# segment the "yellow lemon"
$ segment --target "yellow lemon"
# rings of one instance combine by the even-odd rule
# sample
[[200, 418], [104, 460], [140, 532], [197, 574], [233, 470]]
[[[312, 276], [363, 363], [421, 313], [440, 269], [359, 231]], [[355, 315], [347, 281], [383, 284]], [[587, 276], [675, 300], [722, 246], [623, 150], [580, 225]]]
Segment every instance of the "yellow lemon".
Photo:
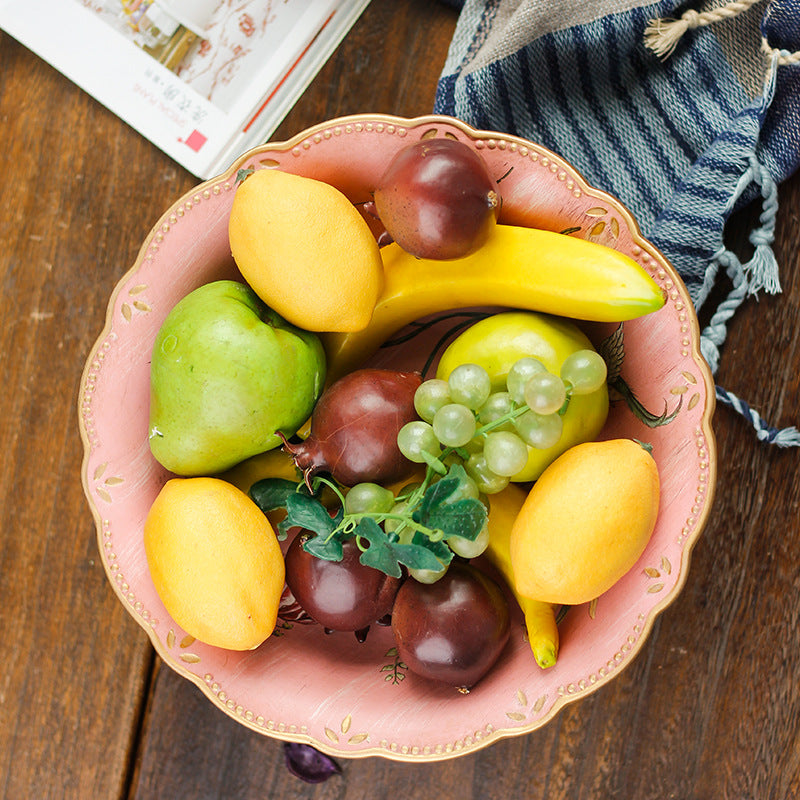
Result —
[[379, 248], [367, 223], [346, 196], [336, 188], [324, 182], [274, 169], [259, 169], [244, 180], [236, 191], [229, 220], [229, 237], [232, 254], [243, 277], [267, 305], [295, 326], [311, 331], [351, 332], [363, 329], [370, 322], [375, 304], [383, 285], [383, 267]]
[[278, 608], [284, 585], [285, 569], [281, 549], [270, 523], [250, 498], [232, 484], [215, 477], [174, 478], [165, 484], [150, 509], [144, 527], [145, 552], [152, 579], [159, 596], [175, 622], [196, 639], [211, 645], [234, 650], [252, 650], [270, 636], [276, 624]]
[[510, 553], [517, 590], [521, 593], [547, 602], [574, 605], [592, 600], [607, 590], [631, 569], [642, 553], [654, 530], [659, 506], [660, 487], [657, 466], [649, 451], [629, 438], [576, 445], [558, 458], [544, 471], [529, 493], [513, 525], [510, 543]]

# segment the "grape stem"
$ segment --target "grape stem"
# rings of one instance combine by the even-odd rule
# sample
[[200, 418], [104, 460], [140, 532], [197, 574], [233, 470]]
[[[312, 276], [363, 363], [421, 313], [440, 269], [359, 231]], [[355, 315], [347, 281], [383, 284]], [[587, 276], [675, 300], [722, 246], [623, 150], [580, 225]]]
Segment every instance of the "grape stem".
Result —
[[[525, 402], [500, 417], [477, 428], [474, 436], [485, 436], [493, 430], [503, 425], [507, 422], [512, 421], [527, 412], [532, 410]], [[572, 392], [571, 387], [566, 386], [566, 399], [562, 405], [556, 413], [561, 417], [565, 414], [572, 396]]]

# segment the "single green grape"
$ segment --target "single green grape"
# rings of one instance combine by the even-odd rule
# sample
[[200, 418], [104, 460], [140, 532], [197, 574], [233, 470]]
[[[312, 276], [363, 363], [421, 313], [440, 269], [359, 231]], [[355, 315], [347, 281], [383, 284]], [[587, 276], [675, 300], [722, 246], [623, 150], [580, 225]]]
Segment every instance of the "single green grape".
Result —
[[409, 576], [420, 583], [429, 584], [433, 584], [446, 574], [448, 567], [447, 565], [443, 565], [441, 570], [435, 571], [435, 570], [415, 568], [409, 568], [408, 571]]
[[[509, 415], [514, 407], [514, 401], [509, 392], [495, 392], [490, 395], [482, 406], [478, 409], [478, 420], [481, 425], [487, 425]], [[495, 430], [512, 430], [510, 419], [509, 421], [492, 429]]]
[[395, 496], [390, 490], [375, 483], [363, 482], [352, 486], [345, 497], [344, 509], [347, 514], [372, 513], [384, 513], [390, 511], [395, 503]]
[[515, 362], [510, 369], [506, 378], [506, 382], [507, 388], [513, 399], [520, 404], [525, 402], [524, 391], [528, 380], [535, 374], [547, 371], [545, 365], [540, 361], [532, 357], [523, 357]]
[[486, 522], [474, 541], [457, 535], [450, 536], [445, 541], [454, 554], [466, 559], [478, 558], [487, 548], [490, 540], [488, 523]]
[[435, 413], [432, 423], [432, 428], [439, 442], [446, 447], [458, 447], [468, 444], [475, 434], [477, 425], [473, 412], [465, 406], [457, 403], [450, 403], [443, 406]]
[[564, 360], [560, 372], [562, 380], [571, 386], [572, 392], [577, 395], [589, 394], [600, 388], [607, 379], [607, 366], [603, 358], [596, 351], [585, 349], [574, 352]]
[[526, 443], [514, 433], [502, 431], [487, 433], [484, 448], [484, 455], [488, 469], [493, 473], [500, 476], [509, 478], [520, 472], [527, 465], [528, 451]]
[[474, 480], [467, 475], [462, 479], [457, 488], [448, 498], [448, 502], [455, 502], [462, 499], [480, 499], [480, 491]]
[[566, 399], [566, 388], [563, 381], [560, 377], [549, 372], [541, 372], [531, 376], [525, 385], [523, 392], [525, 402], [531, 410], [543, 415], [555, 413], [562, 407]]
[[557, 444], [563, 433], [563, 419], [558, 413], [542, 415], [530, 410], [514, 419], [514, 426], [521, 439], [530, 446], [539, 449], [547, 449]]
[[470, 477], [474, 480], [480, 491], [485, 494], [490, 495], [501, 491], [509, 484], [509, 478], [505, 476], [501, 476], [493, 472], [489, 468], [483, 452], [471, 455], [464, 465], [465, 469]]
[[[389, 518], [384, 520], [383, 526], [386, 533], [392, 533], [401, 528], [404, 524], [400, 519]], [[405, 515], [408, 509], [408, 504], [406, 501], [402, 501], [395, 504], [389, 511], [394, 515]]]
[[414, 399], [414, 407], [420, 418], [430, 423], [438, 410], [443, 406], [451, 402], [450, 392], [448, 383], [444, 380], [434, 378], [422, 382], [415, 392]]
[[427, 422], [420, 420], [415, 420], [405, 424], [399, 431], [397, 437], [397, 442], [399, 450], [406, 458], [415, 463], [426, 463], [426, 456], [437, 458], [441, 451], [440, 445], [431, 425]]
[[486, 369], [476, 364], [467, 363], [458, 366], [449, 374], [448, 383], [452, 401], [464, 405], [473, 410], [480, 408], [486, 401], [491, 391], [491, 379]]

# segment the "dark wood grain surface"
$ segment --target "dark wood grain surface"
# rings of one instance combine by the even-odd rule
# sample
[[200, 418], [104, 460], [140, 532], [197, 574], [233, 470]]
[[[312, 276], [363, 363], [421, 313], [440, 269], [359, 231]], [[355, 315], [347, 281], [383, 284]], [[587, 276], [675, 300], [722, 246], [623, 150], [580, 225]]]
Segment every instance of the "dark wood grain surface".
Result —
[[[720, 460], [716, 500], [707, 528], [696, 547], [684, 592], [658, 619], [642, 652], [612, 683], [564, 709], [546, 728], [449, 761], [417, 766], [373, 758], [342, 762], [342, 774], [317, 787], [300, 782], [284, 769], [281, 743], [248, 730], [211, 705], [195, 687], [161, 664], [145, 635], [112, 593], [98, 556], [94, 525], [81, 488], [77, 400], [82, 365], [102, 325], [111, 288], [133, 262], [140, 244], [165, 208], [198, 181], [36, 56], [0, 33], [0, 276], [3, 304], [0, 313], [0, 655], [0, 796], [9, 800], [33, 798], [227, 798], [364, 798], [498, 798], [755, 800], [800, 797], [800, 562], [798, 450], [761, 445], [741, 417], [722, 407], [714, 418]], [[457, 13], [433, 0], [375, 0], [275, 134], [279, 140], [327, 118], [366, 110], [412, 116], [429, 112]], [[731, 323], [717, 381], [748, 400], [775, 425], [800, 422], [800, 179], [799, 174], [781, 186], [776, 244], [785, 293], [749, 301]]]

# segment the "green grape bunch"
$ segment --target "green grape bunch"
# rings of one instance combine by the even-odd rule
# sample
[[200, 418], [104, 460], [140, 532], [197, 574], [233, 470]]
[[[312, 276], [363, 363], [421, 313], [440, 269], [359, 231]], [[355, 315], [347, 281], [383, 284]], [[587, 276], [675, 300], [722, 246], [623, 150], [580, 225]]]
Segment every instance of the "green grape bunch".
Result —
[[545, 450], [557, 444], [562, 434], [562, 419], [572, 396], [590, 394], [602, 386], [607, 376], [606, 364], [601, 356], [592, 349], [575, 351], [563, 361], [559, 376], [551, 373], [541, 361], [532, 357], [523, 357], [514, 363], [507, 375], [505, 391], [492, 392], [490, 374], [478, 364], [461, 364], [452, 371], [447, 380], [435, 378], [422, 382], [414, 395], [414, 407], [420, 419], [407, 423], [398, 433], [398, 447], [405, 457], [414, 462], [424, 464], [442, 474], [446, 459], [459, 458], [480, 492], [488, 495], [501, 491], [527, 464], [528, 446]]

